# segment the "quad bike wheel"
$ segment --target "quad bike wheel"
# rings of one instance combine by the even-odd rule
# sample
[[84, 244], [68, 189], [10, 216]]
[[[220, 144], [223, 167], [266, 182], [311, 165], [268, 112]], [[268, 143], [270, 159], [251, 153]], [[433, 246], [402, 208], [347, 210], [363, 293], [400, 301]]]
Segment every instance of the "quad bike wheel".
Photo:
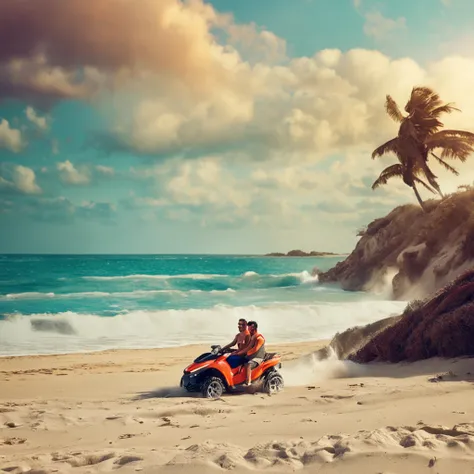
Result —
[[225, 391], [225, 387], [222, 381], [219, 377], [209, 377], [204, 380], [202, 387], [202, 393], [204, 397], [212, 399], [220, 398]]
[[271, 372], [266, 378], [264, 384], [264, 392], [265, 392], [271, 395], [280, 392], [284, 387], [284, 381], [282, 376], [277, 372]]

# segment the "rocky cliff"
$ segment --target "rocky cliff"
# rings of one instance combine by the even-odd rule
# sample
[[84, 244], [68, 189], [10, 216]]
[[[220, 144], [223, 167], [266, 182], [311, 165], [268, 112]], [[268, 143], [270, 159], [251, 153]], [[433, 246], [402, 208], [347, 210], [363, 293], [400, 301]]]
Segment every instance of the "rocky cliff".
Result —
[[357, 363], [414, 361], [436, 357], [452, 358], [457, 357], [474, 357], [474, 269], [464, 273], [430, 297], [423, 300], [415, 300], [409, 303], [402, 314], [386, 318], [364, 326], [353, 327], [335, 335], [327, 347], [318, 350], [309, 356], [322, 360], [331, 357], [334, 352], [340, 360], [350, 360]]
[[474, 270], [470, 270], [459, 277], [441, 290], [433, 297], [425, 301], [417, 301], [410, 303], [403, 314], [381, 327], [372, 329], [370, 338], [366, 338], [362, 346], [351, 345], [353, 352], [348, 356], [350, 360], [361, 363], [376, 361], [398, 362], [403, 361], [412, 361], [436, 357], [444, 357], [448, 358], [464, 356], [474, 356]]
[[426, 201], [427, 213], [423, 212], [419, 206], [411, 205], [400, 206], [384, 217], [375, 220], [359, 233], [361, 237], [352, 253], [344, 260], [328, 271], [319, 274], [319, 282], [337, 282], [346, 290], [354, 291], [367, 290], [374, 290], [388, 284], [395, 298], [404, 299], [422, 298], [436, 291], [470, 268], [474, 268], [474, 189], [453, 194], [443, 199]]

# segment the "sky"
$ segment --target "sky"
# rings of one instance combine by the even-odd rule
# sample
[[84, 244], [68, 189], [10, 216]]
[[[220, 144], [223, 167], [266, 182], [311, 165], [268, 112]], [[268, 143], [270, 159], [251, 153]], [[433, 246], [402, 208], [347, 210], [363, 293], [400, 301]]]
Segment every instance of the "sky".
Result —
[[[371, 160], [372, 149], [397, 134], [397, 125], [384, 112], [385, 95], [390, 94], [403, 108], [414, 85], [434, 87], [445, 102], [453, 102], [462, 110], [443, 119], [446, 126], [474, 130], [474, 34], [472, 30], [474, 3], [468, 0], [186, 0], [24, 0], [1, 0], [0, 9], [0, 253], [214, 253], [251, 254], [296, 249], [341, 252], [351, 251], [357, 240], [357, 231], [398, 205], [417, 202], [410, 189], [396, 180], [374, 191], [370, 186], [383, 168], [395, 162], [395, 156]], [[474, 184], [474, 160], [456, 164], [459, 177], [434, 167], [443, 191], [454, 192], [460, 184]]]

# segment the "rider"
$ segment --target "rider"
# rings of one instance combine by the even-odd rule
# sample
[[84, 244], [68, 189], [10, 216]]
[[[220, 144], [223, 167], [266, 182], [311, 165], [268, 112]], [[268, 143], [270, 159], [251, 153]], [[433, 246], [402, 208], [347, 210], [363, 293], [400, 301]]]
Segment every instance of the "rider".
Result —
[[236, 353], [246, 347], [250, 341], [250, 333], [247, 326], [247, 321], [241, 317], [238, 322], [239, 333], [234, 337], [233, 341], [222, 348], [222, 351], [224, 351], [231, 348], [237, 344], [237, 349], [232, 351], [234, 353], [228, 357], [227, 360], [231, 368], [235, 368], [244, 363], [245, 361], [243, 356]]
[[245, 385], [247, 386], [251, 385], [251, 376], [252, 370], [259, 366], [263, 361], [266, 353], [265, 350], [265, 340], [262, 334], [258, 333], [258, 324], [254, 321], [248, 321], [248, 327], [251, 337], [249, 344], [245, 347], [234, 354], [239, 355], [245, 355], [245, 365], [247, 378]]

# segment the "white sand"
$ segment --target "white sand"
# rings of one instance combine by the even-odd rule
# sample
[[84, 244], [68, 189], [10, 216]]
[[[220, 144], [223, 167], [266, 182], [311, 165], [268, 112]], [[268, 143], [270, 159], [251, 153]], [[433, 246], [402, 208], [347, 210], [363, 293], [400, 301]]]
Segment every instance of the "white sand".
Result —
[[[454, 361], [432, 360], [414, 364], [359, 366], [338, 361], [314, 362], [310, 357], [299, 358], [319, 347], [314, 343], [277, 346], [284, 358], [283, 373], [289, 386], [281, 393], [271, 397], [261, 393], [227, 396], [215, 401], [187, 396], [177, 388], [184, 367], [199, 353], [207, 348], [200, 346], [158, 350], [130, 351], [110, 351], [93, 354], [0, 358], [0, 471], [14, 473], [92, 473], [118, 470], [122, 473], [200, 473], [227, 470], [234, 472], [315, 472], [367, 474], [474, 473], [474, 401], [473, 390], [474, 358]], [[438, 382], [428, 381], [433, 377], [450, 371], [457, 375], [446, 375]]]

